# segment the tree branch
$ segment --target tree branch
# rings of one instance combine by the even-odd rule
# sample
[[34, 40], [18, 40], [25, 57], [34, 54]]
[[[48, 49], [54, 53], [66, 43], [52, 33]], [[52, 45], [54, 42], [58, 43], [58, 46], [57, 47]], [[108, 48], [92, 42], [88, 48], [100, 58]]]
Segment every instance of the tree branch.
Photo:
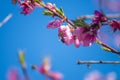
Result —
[[110, 52], [120, 55], [120, 52], [119, 52], [113, 48], [99, 40], [98, 38], [96, 41], [96, 42], [104, 47], [109, 49], [109, 53]]
[[[105, 16], [109, 19], [120, 19], [120, 14], [108, 14]], [[85, 16], [81, 16], [76, 19], [85, 19], [89, 20], [93, 19], [94, 15], [83, 15]]]
[[79, 64], [120, 64], [120, 61], [101, 61], [103, 60], [97, 61], [92, 60], [90, 61], [80, 61], [80, 60], [76, 63]]

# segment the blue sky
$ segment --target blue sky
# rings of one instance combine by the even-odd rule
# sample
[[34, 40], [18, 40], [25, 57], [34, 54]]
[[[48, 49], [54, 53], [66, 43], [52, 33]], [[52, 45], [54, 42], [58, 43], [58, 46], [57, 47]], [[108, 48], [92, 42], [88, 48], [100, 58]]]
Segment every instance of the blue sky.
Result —
[[[51, 57], [52, 65], [52, 70], [61, 72], [64, 76], [64, 80], [84, 80], [84, 76], [89, 72], [94, 70], [98, 70], [104, 74], [105, 75], [110, 72], [116, 72], [116, 73], [119, 78], [120, 74], [120, 70], [119, 72], [120, 65], [108, 65], [110, 64], [104, 65], [91, 65], [91, 68], [89, 69], [84, 65], [78, 65], [76, 64], [77, 60], [120, 60], [119, 56], [111, 53], [106, 52], [102, 50], [101, 49], [99, 45], [95, 44], [89, 47], [84, 47], [80, 46], [79, 48], [75, 48], [74, 45], [67, 46], [61, 42], [59, 41], [58, 36], [57, 29], [51, 30], [46, 28], [47, 23], [52, 19], [51, 17], [47, 17], [42, 14], [42, 9], [35, 9], [32, 14], [25, 16], [21, 14], [20, 13], [20, 9], [21, 10], [18, 5], [12, 5], [10, 0], [2, 0], [0, 3], [0, 23], [10, 12], [13, 15], [11, 19], [5, 24], [0, 28], [0, 79], [2, 80], [6, 80], [6, 76], [8, 69], [14, 67], [18, 68], [21, 74], [23, 74], [22, 73], [19, 62], [18, 61], [17, 54], [18, 56], [18, 51], [22, 49], [26, 52], [26, 61], [28, 69], [28, 70], [31, 80], [44, 80], [43, 76], [37, 72], [31, 69], [31, 65], [34, 64], [38, 65], [42, 63], [42, 60], [44, 56], [49, 56]], [[89, 14], [93, 14], [94, 10], [98, 10], [99, 9], [96, 3], [91, 0], [76, 0], [78, 1], [72, 0], [43, 0], [46, 2], [50, 2], [55, 3], [57, 7], [62, 7], [66, 15], [69, 19], [74, 19], [79, 16]]]

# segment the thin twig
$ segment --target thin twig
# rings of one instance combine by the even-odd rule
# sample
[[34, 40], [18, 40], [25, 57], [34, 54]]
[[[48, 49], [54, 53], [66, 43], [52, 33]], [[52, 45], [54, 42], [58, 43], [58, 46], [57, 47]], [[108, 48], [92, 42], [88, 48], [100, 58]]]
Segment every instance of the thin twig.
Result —
[[26, 67], [23, 67], [22, 65], [22, 69], [26, 80], [30, 80], [28, 74]]
[[62, 16], [56, 12], [46, 6], [43, 7], [54, 13], [55, 16], [57, 16], [62, 19], [66, 18], [66, 20], [64, 20], [72, 26], [74, 26], [74, 24], [70, 21], [72, 20], [70, 20], [64, 16]]
[[[120, 14], [108, 14], [106, 15], [105, 16], [109, 19], [120, 19]], [[93, 19], [94, 15], [83, 15], [85, 16], [81, 16], [76, 19], [85, 19], [89, 20]]]
[[80, 60], [76, 63], [79, 64], [120, 64], [120, 61], [101, 61], [103, 60], [97, 61], [93, 60], [89, 61], [80, 61]]
[[119, 52], [113, 48], [99, 40], [100, 39], [97, 39], [97, 43], [103, 46], [104, 47], [108, 48], [109, 50], [110, 48], [110, 52], [120, 55], [120, 52]]

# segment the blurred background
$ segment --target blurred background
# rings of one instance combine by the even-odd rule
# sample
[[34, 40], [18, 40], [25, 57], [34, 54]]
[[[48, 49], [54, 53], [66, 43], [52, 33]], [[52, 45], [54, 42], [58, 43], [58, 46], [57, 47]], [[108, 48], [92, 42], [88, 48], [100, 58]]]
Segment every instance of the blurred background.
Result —
[[[58, 37], [58, 33], [57, 29], [47, 29], [46, 25], [47, 25], [49, 21], [53, 19], [53, 18], [45, 16], [42, 13], [43, 9], [37, 8], [30, 14], [25, 16], [26, 15], [20, 14], [21, 10], [19, 6], [20, 5], [12, 5], [11, 0], [1, 0], [0, 5], [0, 79], [3, 80], [7, 80], [6, 76], [9, 69], [14, 68], [18, 70], [22, 78], [24, 76], [23, 75], [20, 64], [18, 58], [18, 51], [20, 50], [24, 50], [26, 59], [27, 69], [31, 80], [44, 80], [44, 76], [30, 68], [34, 64], [39, 65], [43, 62], [42, 61], [45, 56], [49, 56], [51, 60], [52, 70], [61, 72], [64, 76], [63, 80], [84, 80], [86, 75], [87, 74], [92, 71], [97, 70], [103, 74], [101, 75], [106, 75], [111, 72], [115, 73], [117, 77], [117, 80], [120, 80], [120, 65], [103, 64], [99, 64], [91, 65], [89, 70], [86, 65], [78, 65], [75, 63], [79, 60], [109, 60], [116, 61], [114, 60], [120, 61], [120, 59], [118, 55], [106, 52], [102, 50], [98, 44], [93, 44], [93, 45], [89, 47], [85, 47], [81, 46], [79, 48], [75, 48], [74, 45], [67, 46], [60, 41]], [[78, 17], [79, 16], [91, 14], [95, 13], [94, 12], [94, 10], [100, 10], [99, 1], [97, 0], [49, 0], [44, 0], [44, 2], [48, 2], [55, 3], [57, 7], [62, 7], [67, 17], [72, 20]], [[114, 35], [110, 28], [106, 26], [106, 27], [100, 30], [100, 39], [118, 50], [120, 49], [119, 44], [120, 38], [119, 31], [117, 31]], [[118, 0], [107, 0], [103, 1], [102, 5], [103, 3], [102, 10], [103, 10], [105, 14], [119, 14], [120, 10], [119, 9], [120, 5], [117, 7], [111, 7], [117, 5], [120, 1]], [[114, 1], [119, 1], [116, 3], [112, 4], [113, 2]], [[116, 38], [116, 34], [118, 38]]]

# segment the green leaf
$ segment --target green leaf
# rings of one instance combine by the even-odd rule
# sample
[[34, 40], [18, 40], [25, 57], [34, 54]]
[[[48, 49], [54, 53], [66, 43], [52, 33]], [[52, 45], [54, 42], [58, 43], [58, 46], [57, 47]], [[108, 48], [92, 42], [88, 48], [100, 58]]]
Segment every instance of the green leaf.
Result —
[[38, 0], [35, 1], [41, 6], [44, 6], [44, 3], [42, 1]]
[[44, 15], [49, 16], [53, 16], [54, 15], [53, 12], [46, 10], [44, 10], [43, 13]]
[[80, 27], [88, 27], [89, 25], [83, 20], [75, 19], [77, 20], [72, 20], [72, 22], [73, 22], [75, 26]]
[[106, 47], [102, 47], [102, 49], [106, 51], [111, 52], [111, 50], [110, 49]]
[[63, 16], [64, 16], [64, 12], [62, 8], [56, 8], [56, 12]]
[[19, 55], [19, 60], [22, 65], [26, 65], [25, 64], [24, 52], [22, 51], [20, 51], [18, 57]]

